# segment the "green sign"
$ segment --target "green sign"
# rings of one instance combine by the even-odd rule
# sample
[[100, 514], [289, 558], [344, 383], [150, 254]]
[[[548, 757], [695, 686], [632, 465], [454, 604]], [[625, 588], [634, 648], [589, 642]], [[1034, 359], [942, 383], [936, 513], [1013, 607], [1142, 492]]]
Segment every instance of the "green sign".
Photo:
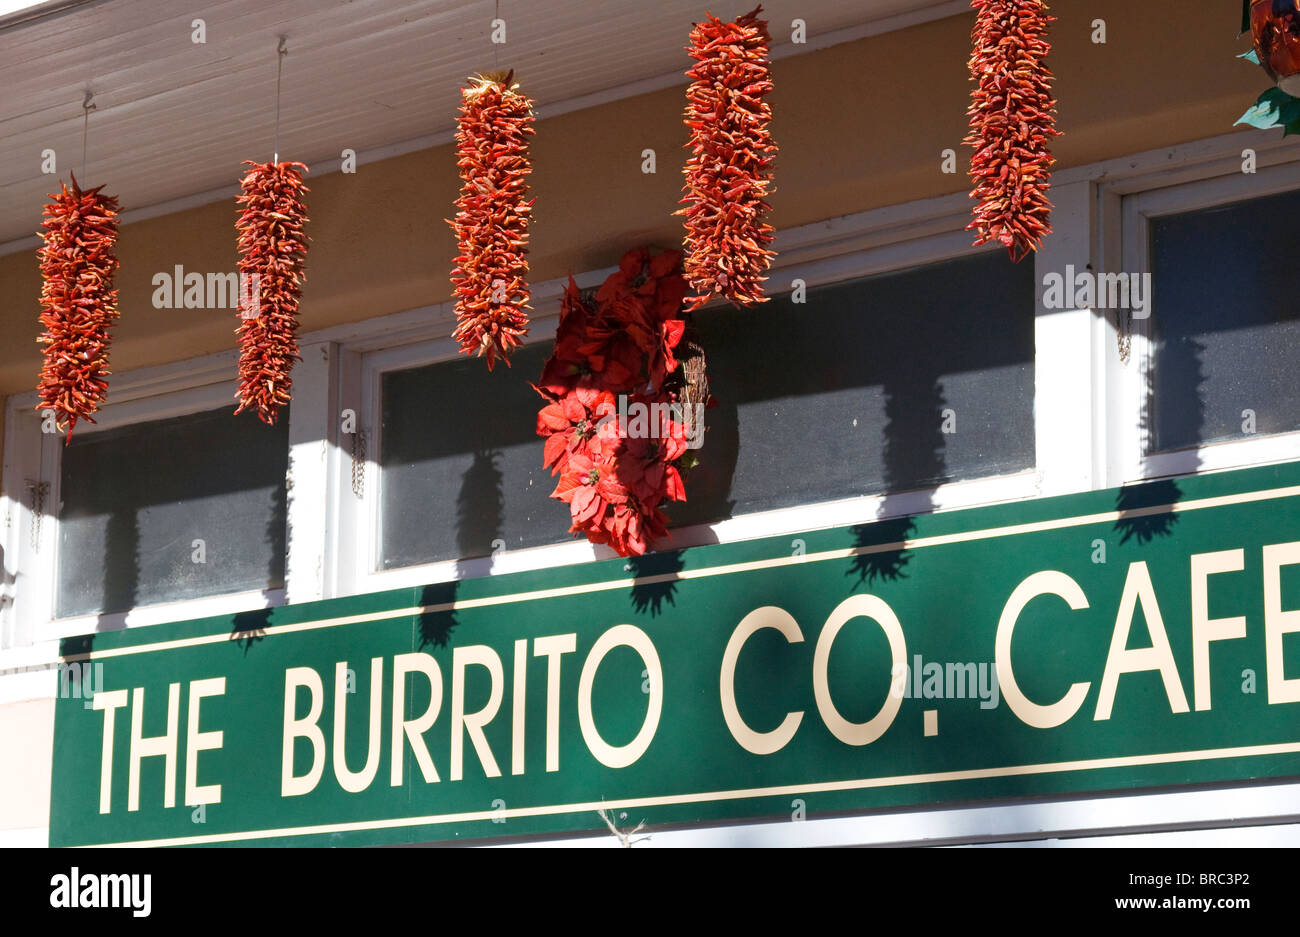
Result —
[[51, 844], [342, 844], [414, 842], [607, 830], [597, 811], [608, 807], [625, 826], [800, 818], [878, 808], [1300, 775], [1300, 463], [1089, 493], [538, 572], [492, 577], [104, 634], [65, 646], [64, 688], [56, 707]]

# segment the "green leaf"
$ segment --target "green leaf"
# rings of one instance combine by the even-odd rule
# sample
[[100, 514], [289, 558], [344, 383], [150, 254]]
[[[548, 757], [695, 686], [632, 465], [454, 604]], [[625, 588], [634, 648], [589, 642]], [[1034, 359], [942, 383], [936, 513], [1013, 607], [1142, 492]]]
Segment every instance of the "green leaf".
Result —
[[1267, 90], [1260, 95], [1255, 105], [1248, 109], [1234, 125], [1246, 124], [1261, 129], [1270, 129], [1295, 123], [1300, 120], [1300, 100], [1292, 97], [1275, 87]]
[[1261, 65], [1261, 63], [1256, 52], [1253, 48], [1245, 53], [1236, 56], [1241, 59], [1244, 59], [1256, 65]]

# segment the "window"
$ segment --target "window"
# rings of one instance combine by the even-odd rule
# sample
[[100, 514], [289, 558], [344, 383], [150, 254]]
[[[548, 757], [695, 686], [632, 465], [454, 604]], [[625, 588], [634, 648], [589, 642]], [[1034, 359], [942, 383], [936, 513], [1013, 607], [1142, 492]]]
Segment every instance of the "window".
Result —
[[284, 587], [286, 522], [287, 411], [273, 428], [263, 425], [250, 412], [233, 417], [230, 407], [95, 432], [78, 431], [62, 454], [60, 470], [55, 618], [130, 611], [136, 607], [224, 594]]
[[[1131, 481], [1300, 458], [1300, 393], [1291, 377], [1300, 361], [1300, 314], [1290, 302], [1300, 277], [1287, 262], [1287, 225], [1300, 209], [1300, 160], [1283, 140], [1253, 132], [1061, 171], [1054, 180], [1054, 234], [1033, 259], [1013, 266], [1000, 249], [972, 250], [966, 194], [894, 206], [781, 232], [771, 302], [744, 311], [717, 304], [696, 316], [718, 407], [710, 412], [702, 462], [687, 478], [688, 502], [668, 506], [676, 548], [860, 523], [924, 511], [1121, 485]], [[273, 429], [231, 413], [233, 352], [117, 376], [99, 427], [79, 430], [71, 447], [40, 431], [33, 394], [11, 396], [6, 414], [0, 648], [13, 648], [99, 629], [221, 614], [272, 605], [588, 561], [613, 554], [571, 537], [534, 429], [541, 400], [529, 386], [549, 353], [563, 280], [533, 284], [533, 342], [495, 372], [456, 354], [450, 302], [303, 334], [292, 416]], [[1039, 296], [1045, 273], [1150, 273], [1151, 318], [1132, 322], [1131, 355], [1121, 361], [1114, 316], [1087, 309], [1048, 309]], [[1243, 142], [1259, 152], [1258, 174], [1240, 172]], [[578, 285], [595, 287], [609, 271], [587, 271]], [[807, 283], [806, 303], [791, 301], [795, 278]]]
[[1132, 274], [1150, 274], [1150, 317], [1132, 320], [1132, 360], [1112, 380], [1120, 392], [1113, 446], [1123, 451], [1124, 481], [1300, 458], [1300, 391], [1293, 377], [1300, 362], [1300, 311], [1294, 305], [1300, 274], [1291, 260], [1290, 229], [1300, 207], [1300, 162], [1286, 162], [1249, 174], [1237, 171], [1129, 195], [1123, 199], [1123, 269]]
[[[788, 293], [751, 310], [711, 307], [695, 316], [719, 407], [709, 411], [701, 464], [687, 475], [688, 502], [664, 506], [677, 532], [735, 518], [914, 489], [932, 489], [947, 482], [1024, 473], [1034, 465], [1034, 265], [1014, 265], [999, 251], [970, 252], [964, 233], [956, 250], [946, 239], [937, 259], [899, 271], [844, 279], [808, 289], [805, 302], [795, 304]], [[370, 352], [359, 382], [374, 398], [362, 407], [378, 425], [377, 484], [366, 484], [355, 530], [375, 538], [373, 551], [360, 544], [355, 590], [521, 569], [502, 551], [564, 545], [563, 563], [603, 554], [572, 538], [567, 508], [549, 497], [556, 481], [542, 466], [542, 445], [534, 430], [541, 399], [528, 383], [539, 375], [553, 344], [543, 339], [517, 352], [510, 367], [488, 372], [481, 360], [460, 358], [444, 341]], [[407, 575], [394, 581], [383, 574], [401, 570]]]
[[951, 481], [1024, 471], [1034, 465], [1034, 287], [1032, 263], [1013, 265], [1001, 251], [981, 254], [811, 289], [801, 304], [785, 293], [756, 308], [714, 307], [697, 314], [697, 326], [707, 357], [710, 387], [720, 406], [706, 414], [707, 434], [700, 465], [687, 476], [688, 501], [669, 508], [676, 525], [711, 522], [746, 513], [931, 486]]
[[1294, 299], [1300, 292], [1300, 268], [1294, 262], [1293, 227], [1300, 214], [1300, 190], [1227, 205], [1155, 218], [1150, 221], [1150, 257], [1154, 296], [1158, 297], [1159, 310], [1152, 322], [1154, 378], [1151, 399], [1152, 449], [1162, 451], [1300, 429], [1300, 384], [1294, 379], [1300, 359], [1300, 310]]
[[535, 435], [536, 413], [544, 401], [527, 383], [538, 378], [553, 343], [543, 342], [518, 350], [509, 367], [499, 366], [490, 373], [481, 359], [458, 358], [420, 367], [384, 372], [381, 377], [380, 498], [379, 568], [388, 569], [435, 561], [489, 556], [497, 548], [515, 549], [568, 540], [568, 514], [550, 496], [556, 482], [541, 463], [540, 439]]

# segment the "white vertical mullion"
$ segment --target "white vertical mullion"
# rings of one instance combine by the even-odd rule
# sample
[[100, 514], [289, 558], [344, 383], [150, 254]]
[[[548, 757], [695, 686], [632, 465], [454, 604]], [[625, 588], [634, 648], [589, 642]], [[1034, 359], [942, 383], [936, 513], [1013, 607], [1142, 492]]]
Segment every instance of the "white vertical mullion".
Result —
[[[1035, 412], [1036, 461], [1042, 495], [1055, 495], [1087, 490], [1095, 486], [1093, 471], [1092, 316], [1091, 310], [1048, 310], [1044, 305], [1043, 277], [1053, 273], [1065, 279], [1068, 267], [1085, 272], [1093, 259], [1093, 183], [1082, 181], [1052, 188], [1052, 233], [1034, 256], [1037, 302], [1035, 321]], [[1073, 285], [1066, 282], [1067, 297]]]
[[356, 431], [366, 431], [369, 418], [363, 409], [361, 397], [361, 354], [336, 346], [332, 404], [333, 412], [328, 438], [330, 442], [327, 458], [327, 485], [324, 576], [322, 586], [326, 597], [335, 597], [357, 592], [357, 551], [365, 548], [358, 535], [363, 528], [359, 524], [359, 504], [352, 487], [352, 450], [353, 434], [343, 432], [343, 412], [351, 409]]
[[300, 362], [294, 370], [294, 402], [289, 412], [288, 525], [285, 588], [286, 603], [297, 603], [326, 598], [325, 577], [328, 488], [331, 433], [336, 414], [334, 403], [337, 382], [333, 379], [337, 348], [333, 343], [323, 342], [302, 346]]
[[[1147, 378], [1151, 368], [1150, 316], [1156, 314], [1154, 301], [1149, 304], [1148, 320], [1131, 319], [1130, 359], [1122, 365], [1115, 354], [1116, 376], [1114, 380], [1112, 441], [1117, 450], [1117, 457], [1112, 463], [1115, 473], [1109, 482], [1113, 488], [1144, 477], [1150, 427], [1144, 427], [1144, 413], [1148, 405]], [[1123, 271], [1135, 275], [1149, 270], [1148, 245], [1148, 218], [1131, 196], [1122, 202], [1122, 242], [1118, 249]]]
[[[1118, 331], [1119, 313], [1094, 315], [1093, 337], [1094, 357], [1094, 398], [1098, 418], [1095, 435], [1099, 449], [1097, 464], [1099, 488], [1117, 487], [1128, 478], [1133, 457], [1135, 432], [1132, 387], [1134, 363], [1123, 364], [1119, 358]], [[1098, 254], [1101, 272], [1128, 271], [1125, 242], [1127, 236], [1126, 207], [1123, 198], [1108, 187], [1102, 187], [1098, 198], [1101, 244]]]

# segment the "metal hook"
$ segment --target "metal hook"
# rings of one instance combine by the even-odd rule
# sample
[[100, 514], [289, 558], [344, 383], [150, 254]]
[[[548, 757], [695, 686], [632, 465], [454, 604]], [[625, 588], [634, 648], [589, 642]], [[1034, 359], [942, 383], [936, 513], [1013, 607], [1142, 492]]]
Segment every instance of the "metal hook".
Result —
[[287, 36], [280, 35], [277, 49], [278, 55], [288, 55], [287, 42]]
[[83, 101], [83, 111], [95, 110], [97, 107], [92, 101], [94, 94], [93, 90], [86, 89]]

